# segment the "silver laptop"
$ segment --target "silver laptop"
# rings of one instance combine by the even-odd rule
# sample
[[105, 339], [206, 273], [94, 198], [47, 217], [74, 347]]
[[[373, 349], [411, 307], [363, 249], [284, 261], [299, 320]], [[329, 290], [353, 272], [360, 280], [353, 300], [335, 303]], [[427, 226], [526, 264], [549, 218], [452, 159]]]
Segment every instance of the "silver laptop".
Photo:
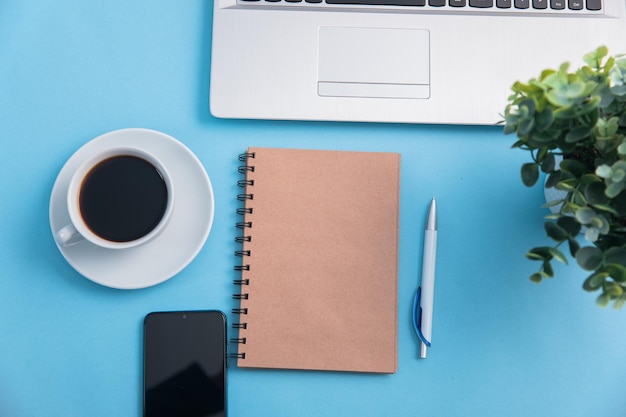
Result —
[[626, 53], [626, 0], [214, 0], [210, 102], [211, 113], [216, 117], [229, 118], [476, 124], [493, 124], [500, 120], [513, 82], [536, 76], [545, 68], [556, 68], [567, 60], [574, 68], [583, 65], [582, 56], [602, 45], [608, 46], [611, 54]]

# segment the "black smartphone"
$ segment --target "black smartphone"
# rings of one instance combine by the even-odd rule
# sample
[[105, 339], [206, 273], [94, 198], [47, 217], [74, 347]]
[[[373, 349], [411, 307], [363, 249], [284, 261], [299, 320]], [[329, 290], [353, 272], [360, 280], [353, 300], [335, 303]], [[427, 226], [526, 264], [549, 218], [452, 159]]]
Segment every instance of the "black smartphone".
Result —
[[226, 417], [226, 317], [221, 311], [182, 311], [180, 312], [154, 312], [147, 315], [144, 321], [144, 417]]

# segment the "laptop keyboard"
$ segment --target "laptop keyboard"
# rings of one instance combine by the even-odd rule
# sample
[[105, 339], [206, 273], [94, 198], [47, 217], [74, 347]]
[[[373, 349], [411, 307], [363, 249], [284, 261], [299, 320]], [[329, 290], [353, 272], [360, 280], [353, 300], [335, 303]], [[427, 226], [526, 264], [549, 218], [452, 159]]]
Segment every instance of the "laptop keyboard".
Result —
[[543, 13], [602, 14], [603, 10], [602, 0], [237, 0], [240, 4], [297, 6], [295, 5], [322, 6], [328, 5], [341, 6], [399, 6], [412, 8], [416, 10], [433, 11], [486, 12], [524, 12]]

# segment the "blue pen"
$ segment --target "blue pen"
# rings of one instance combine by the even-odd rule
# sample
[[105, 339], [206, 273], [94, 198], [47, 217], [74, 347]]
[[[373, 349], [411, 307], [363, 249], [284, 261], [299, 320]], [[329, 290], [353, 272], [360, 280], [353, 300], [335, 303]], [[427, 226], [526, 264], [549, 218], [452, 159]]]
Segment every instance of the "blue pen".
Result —
[[425, 233], [423, 257], [421, 284], [417, 291], [414, 299], [413, 314], [413, 326], [420, 340], [420, 358], [426, 358], [427, 349], [431, 346], [432, 320], [433, 310], [434, 288], [437, 236], [437, 222], [436, 203], [433, 196], [430, 206]]

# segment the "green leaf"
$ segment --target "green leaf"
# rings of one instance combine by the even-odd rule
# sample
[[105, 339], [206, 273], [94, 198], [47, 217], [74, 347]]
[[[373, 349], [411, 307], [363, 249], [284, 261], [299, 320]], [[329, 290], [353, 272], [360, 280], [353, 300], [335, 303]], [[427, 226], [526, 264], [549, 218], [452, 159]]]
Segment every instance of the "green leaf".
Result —
[[534, 126], [534, 119], [532, 118], [524, 118], [519, 122], [517, 131], [517, 135], [521, 137], [524, 136], [528, 135], [532, 130]]
[[563, 203], [565, 201], [562, 199], [557, 199], [559, 200], [555, 200], [545, 203], [547, 204], [542, 205], [542, 208], [549, 208], [557, 206]]
[[579, 234], [581, 229], [581, 224], [573, 218], [569, 216], [562, 216], [557, 221], [557, 225], [564, 230], [565, 230], [568, 235], [573, 237]]
[[622, 287], [618, 284], [614, 282], [607, 281], [604, 286], [603, 291], [608, 294], [609, 294], [611, 298], [619, 297], [620, 296], [624, 294], [624, 291]]
[[591, 127], [585, 126], [581, 126], [574, 128], [567, 133], [564, 140], [568, 143], [576, 143], [581, 141], [587, 138], [591, 135], [592, 131]]
[[586, 187], [593, 183], [596, 183], [601, 184], [604, 182], [593, 173], [585, 173], [580, 179], [580, 183], [582, 188]]
[[526, 98], [519, 102], [519, 107], [523, 114], [530, 116], [533, 116], [535, 112], [536, 107], [535, 102], [532, 98]]
[[618, 182], [623, 181], [626, 176], [626, 161], [620, 160], [616, 162], [615, 162], [612, 167], [613, 171], [613, 174], [611, 179], [616, 182]]
[[597, 305], [601, 307], [605, 307], [609, 304], [610, 300], [610, 295], [604, 293], [600, 295], [596, 300]]
[[542, 275], [539, 273], [535, 273], [530, 276], [530, 279], [532, 282], [539, 283], [542, 281]]
[[564, 254], [556, 248], [550, 248], [550, 253], [553, 257], [553, 258], [562, 263], [567, 265], [569, 263], [568, 262]]
[[626, 85], [621, 85], [617, 86], [617, 85], [610, 88], [610, 92], [615, 96], [622, 96], [626, 95]]
[[578, 250], [576, 254], [576, 259], [579, 265], [584, 269], [589, 271], [598, 269], [601, 265], [603, 260], [603, 256], [602, 252], [599, 248], [591, 246], [587, 246], [589, 247], [584, 247]]
[[576, 190], [577, 182], [578, 182], [576, 178], [569, 178], [571, 179], [562, 180], [558, 183], [555, 186], [556, 189], [568, 192], [572, 192], [572, 191]]
[[595, 204], [594, 206], [596, 209], [608, 212], [615, 216], [617, 216], [620, 214], [614, 208], [608, 205], [604, 204]]
[[614, 263], [615, 264], [610, 264], [606, 266], [606, 267], [602, 269], [607, 272], [615, 281], [620, 282], [626, 282], [626, 267], [623, 265], [618, 264]]
[[601, 99], [599, 105], [597, 105], [601, 108], [606, 108], [610, 105], [615, 101], [615, 97], [613, 91], [612, 93], [612, 88], [608, 88], [608, 86], [602, 86], [597, 93]]
[[585, 239], [589, 241], [590, 242], [596, 242], [598, 239], [600, 234], [598, 229], [593, 227], [588, 227], [585, 233]]
[[520, 140], [518, 140], [510, 147], [514, 149], [517, 148], [522, 148], [524, 146], [525, 142]]
[[550, 259], [551, 259], [552, 255], [550, 253], [550, 248], [548, 247], [534, 247], [536, 248], [532, 248], [526, 255], [526, 258], [530, 260], [537, 260], [544, 261]]
[[555, 157], [553, 153], [548, 153], [543, 160], [543, 161], [541, 165], [541, 170], [546, 173], [550, 173], [554, 171], [555, 165]]
[[621, 295], [623, 296], [619, 297], [615, 300], [614, 301], [613, 307], [616, 309], [621, 309], [626, 302], [626, 297], [625, 295]]
[[553, 171], [548, 177], [545, 184], [545, 187], [548, 188], [554, 187], [561, 179], [562, 178], [562, 174], [560, 170], [556, 170], [558, 171]]
[[554, 111], [553, 114], [555, 119], [559, 121], [568, 121], [572, 119], [572, 118], [576, 116], [574, 110], [569, 107], [560, 107], [562, 108], [557, 107]]
[[582, 208], [580, 206], [568, 201], [565, 201], [562, 208], [561, 209], [562, 214], [571, 215], [575, 215], [576, 211]]
[[609, 165], [604, 164], [597, 167], [595, 172], [599, 177], [607, 179], [611, 178], [613, 174], [613, 170], [612, 169]]
[[534, 185], [538, 181], [539, 175], [539, 169], [538, 164], [534, 163], [526, 163], [522, 165], [521, 171], [521, 175], [522, 181], [526, 186], [530, 187]]
[[608, 48], [605, 46], [599, 46], [595, 51], [585, 54], [583, 58], [584, 62], [588, 64], [591, 67], [598, 70], [601, 66], [604, 57], [606, 57], [608, 53]]
[[546, 232], [549, 237], [558, 242], [565, 241], [568, 237], [568, 233], [555, 223], [551, 222], [545, 222], [544, 227]]
[[554, 276], [554, 271], [552, 266], [549, 260], [545, 260], [542, 266], [543, 268], [543, 276], [549, 278], [555, 277]]
[[586, 166], [582, 163], [576, 160], [572, 159], [564, 159], [560, 164], [560, 168], [564, 171], [573, 175], [574, 177], [579, 178], [586, 174], [587, 170]]
[[626, 170], [626, 161], [624, 160], [618, 160], [613, 164], [612, 168], [614, 172], [613, 178], [615, 181], [619, 181], [624, 178], [622, 177], [616, 177], [617, 174], [623, 175]]
[[597, 216], [592, 218], [589, 223], [591, 227], [598, 229], [599, 233], [605, 235], [610, 231], [610, 224], [609, 222], [604, 215], [599, 215]]
[[542, 261], [545, 259], [540, 255], [535, 253], [529, 252], [525, 255], [527, 259], [535, 261]]
[[607, 264], [615, 263], [626, 266], [626, 247], [611, 247], [605, 251], [605, 256]]
[[572, 191], [572, 202], [577, 205], [580, 206], [587, 206], [588, 202], [583, 193], [581, 192], [577, 189], [576, 189]]
[[553, 113], [551, 108], [549, 107], [548, 107], [536, 116], [536, 122], [539, 128], [544, 129], [546, 129], [553, 123], [554, 119]]
[[605, 272], [601, 272], [599, 273], [595, 273], [588, 277], [583, 284], [583, 288], [587, 291], [595, 291], [601, 288], [609, 274]]
[[570, 253], [575, 259], [577, 253], [580, 248], [580, 246], [578, 242], [574, 239], [572, 238], [568, 240], [569, 247]]
[[559, 135], [555, 135], [555, 133], [550, 131], [538, 131], [535, 129], [532, 134], [532, 136], [528, 138], [528, 144], [535, 148], [544, 148], [553, 144]]
[[[619, 127], [618, 118], [616, 117], [612, 117], [609, 119], [600, 118], [596, 124], [597, 135], [599, 139], [605, 138], [610, 139], [617, 131]], [[601, 103], [601, 107], [614, 98], [608, 89], [604, 89], [603, 93], [607, 95], [606, 99], [603, 95], [603, 102]]]
[[612, 200], [612, 207], [617, 211], [618, 215], [622, 216], [626, 216], [626, 193], [622, 193]]
[[[511, 118], [507, 118], [506, 121], [506, 123], [503, 130], [504, 134], [507, 135], [514, 133], [516, 131], [515, 124], [509, 119]], [[513, 147], [519, 147], [514, 145]]]
[[566, 63], [560, 66], [558, 73], [547, 75], [544, 81], [548, 88], [545, 96], [549, 102], [558, 107], [569, 107], [582, 101], [585, 96], [589, 94], [593, 89], [594, 85], [589, 85], [582, 80], [577, 74], [567, 74], [568, 64]]
[[608, 185], [605, 191], [606, 196], [612, 199], [619, 195], [624, 188], [624, 183], [622, 182], [615, 182], [617, 183], [612, 183]]
[[541, 73], [540, 77], [539, 78], [540, 80], [544, 80], [550, 75], [557, 72], [553, 69], [549, 68], [550, 69], [544, 69]]
[[600, 181], [596, 181], [588, 184], [584, 189], [584, 194], [589, 204], [594, 205], [605, 204], [609, 201], [605, 193], [605, 187], [604, 183]]
[[577, 219], [579, 223], [583, 225], [589, 224], [595, 217], [596, 219], [597, 214], [594, 210], [588, 207], [584, 207], [576, 211], [575, 215], [576, 221]]

